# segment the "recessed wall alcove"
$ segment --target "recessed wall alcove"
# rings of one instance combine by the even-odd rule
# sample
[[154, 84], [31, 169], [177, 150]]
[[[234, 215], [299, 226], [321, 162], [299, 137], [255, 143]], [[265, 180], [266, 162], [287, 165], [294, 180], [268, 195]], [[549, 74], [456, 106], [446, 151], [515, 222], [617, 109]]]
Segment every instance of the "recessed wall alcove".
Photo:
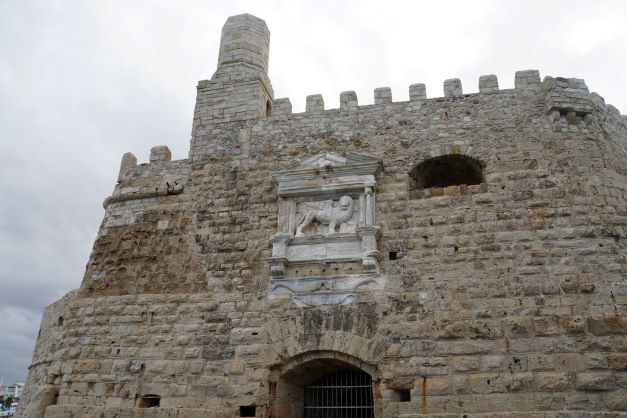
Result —
[[483, 167], [483, 163], [476, 159], [465, 155], [455, 154], [450, 154], [427, 159], [416, 165], [409, 173], [410, 179], [410, 190], [424, 189], [436, 187], [441, 188], [458, 185], [476, 185], [484, 182]]
[[464, 154], [453, 153], [430, 157], [415, 164], [408, 173], [408, 193], [410, 199], [434, 197], [446, 195], [450, 196], [476, 194], [488, 191], [485, 181], [484, 170], [485, 164], [480, 160]]

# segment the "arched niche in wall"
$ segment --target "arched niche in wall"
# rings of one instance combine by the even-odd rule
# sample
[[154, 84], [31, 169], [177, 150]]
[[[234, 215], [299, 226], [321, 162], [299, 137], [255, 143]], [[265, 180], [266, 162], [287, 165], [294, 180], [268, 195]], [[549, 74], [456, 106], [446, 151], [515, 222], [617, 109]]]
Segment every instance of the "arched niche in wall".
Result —
[[470, 156], [459, 154], [448, 154], [427, 159], [415, 165], [409, 173], [409, 190], [419, 190], [433, 188], [445, 188], [450, 186], [473, 185], [478, 185], [485, 182], [484, 173], [484, 163]]

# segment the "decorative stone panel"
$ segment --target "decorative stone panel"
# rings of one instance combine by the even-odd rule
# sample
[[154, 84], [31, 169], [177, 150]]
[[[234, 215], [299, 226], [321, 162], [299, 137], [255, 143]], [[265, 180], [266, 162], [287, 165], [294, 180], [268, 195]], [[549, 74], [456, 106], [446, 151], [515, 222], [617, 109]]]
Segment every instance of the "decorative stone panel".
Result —
[[269, 286], [270, 297], [280, 294], [292, 294], [297, 305], [343, 305], [353, 301], [358, 290], [382, 289], [384, 279], [379, 270], [379, 254], [378, 247], [379, 229], [376, 224], [376, 176], [381, 169], [381, 161], [377, 158], [348, 152], [345, 157], [329, 154], [319, 154], [304, 161], [301, 166], [273, 172], [278, 179], [279, 212], [277, 233], [272, 237], [273, 251], [269, 263], [272, 276]]

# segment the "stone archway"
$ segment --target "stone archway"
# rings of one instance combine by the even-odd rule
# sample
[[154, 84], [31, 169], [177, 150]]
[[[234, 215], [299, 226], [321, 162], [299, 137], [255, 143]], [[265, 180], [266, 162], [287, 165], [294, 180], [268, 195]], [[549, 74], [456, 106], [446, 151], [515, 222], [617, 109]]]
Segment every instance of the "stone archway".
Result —
[[[328, 393], [333, 391], [337, 396], [323, 400], [325, 405], [346, 407], [347, 414], [343, 415], [339, 408], [335, 410], [335, 415], [327, 415], [336, 418], [349, 417], [350, 407], [367, 407], [369, 401], [371, 408], [362, 415], [353, 415], [368, 418], [381, 418], [381, 406], [378, 375], [376, 366], [366, 363], [347, 354], [329, 351], [316, 351], [306, 353], [295, 357], [281, 367], [272, 372], [269, 383], [271, 404], [269, 416], [273, 418], [286, 417], [299, 418], [316, 417], [314, 408], [309, 409], [309, 416], [305, 412], [305, 405], [311, 406], [320, 405], [320, 402], [313, 402], [311, 391], [328, 384]], [[341, 391], [354, 393], [358, 392], [367, 396], [358, 400], [347, 401], [340, 395]], [[341, 386], [332, 384], [333, 379], [344, 379]], [[372, 386], [370, 390], [363, 388], [366, 382]], [[306, 395], [309, 391], [310, 397], [306, 401]]]

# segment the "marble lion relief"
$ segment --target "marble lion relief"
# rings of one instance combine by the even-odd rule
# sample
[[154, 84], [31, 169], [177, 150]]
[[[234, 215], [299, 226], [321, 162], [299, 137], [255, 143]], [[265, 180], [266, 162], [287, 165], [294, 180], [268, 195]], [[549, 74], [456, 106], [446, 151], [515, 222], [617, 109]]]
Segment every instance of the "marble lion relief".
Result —
[[311, 231], [316, 231], [318, 226], [327, 226], [325, 235], [332, 235], [338, 232], [338, 226], [340, 233], [355, 232], [355, 222], [351, 222], [354, 212], [354, 204], [353, 199], [349, 196], [345, 195], [340, 198], [338, 202], [331, 200], [319, 202], [312, 208], [308, 208], [306, 204], [301, 205], [306, 207], [306, 211], [298, 225], [295, 236], [300, 238]]
[[333, 305], [350, 303], [355, 299], [357, 291], [381, 288], [384, 278], [379, 271], [379, 254], [378, 247], [379, 229], [376, 224], [376, 177], [383, 166], [378, 158], [348, 152], [345, 157], [329, 154], [320, 154], [310, 158], [297, 167], [275, 171], [274, 175], [278, 180], [278, 224], [276, 234], [272, 237], [273, 251], [269, 262], [271, 277], [269, 288], [270, 297], [290, 293], [297, 305]]

